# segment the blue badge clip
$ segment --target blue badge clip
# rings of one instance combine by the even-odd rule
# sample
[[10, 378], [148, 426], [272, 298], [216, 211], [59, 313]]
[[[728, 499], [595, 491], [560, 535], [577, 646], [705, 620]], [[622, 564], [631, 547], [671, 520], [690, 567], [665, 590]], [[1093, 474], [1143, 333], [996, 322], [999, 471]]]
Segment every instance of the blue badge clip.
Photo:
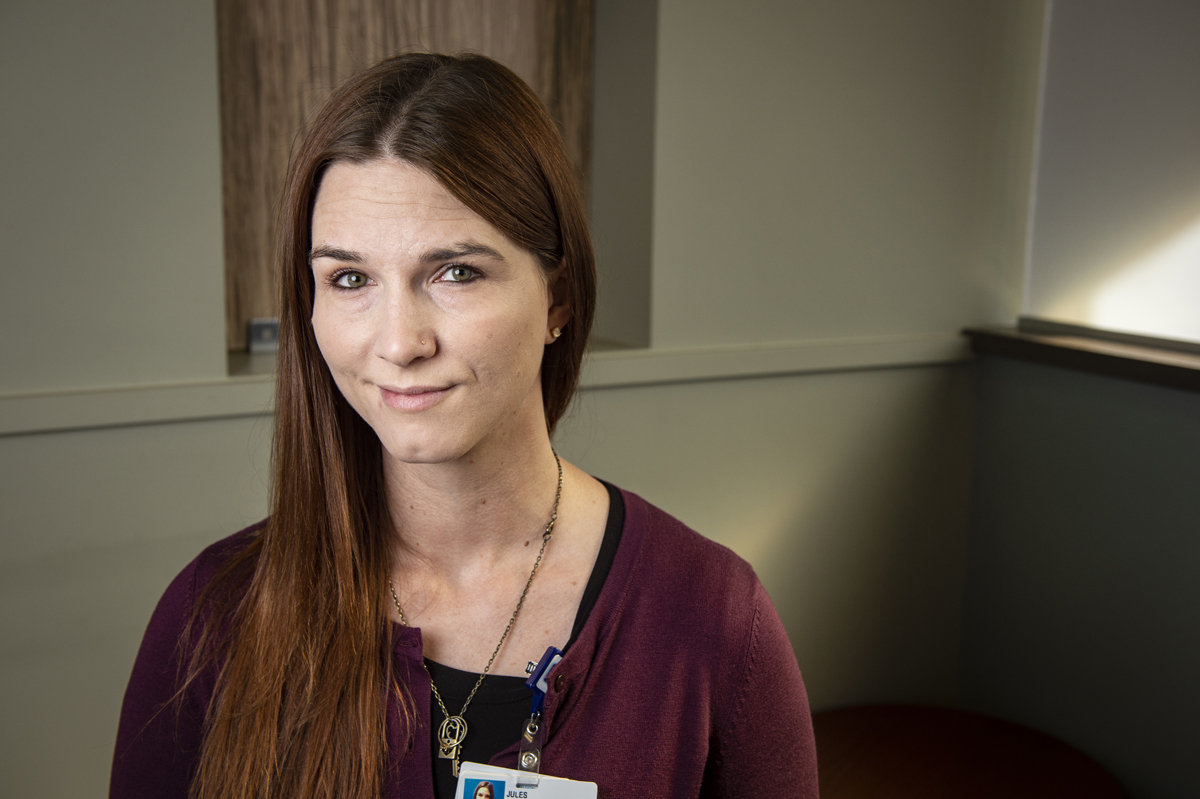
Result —
[[530, 675], [524, 684], [533, 692], [531, 715], [540, 712], [545, 695], [548, 689], [547, 678], [550, 672], [562, 659], [562, 651], [551, 645], [545, 652], [537, 664], [532, 664], [532, 670], [526, 669]]

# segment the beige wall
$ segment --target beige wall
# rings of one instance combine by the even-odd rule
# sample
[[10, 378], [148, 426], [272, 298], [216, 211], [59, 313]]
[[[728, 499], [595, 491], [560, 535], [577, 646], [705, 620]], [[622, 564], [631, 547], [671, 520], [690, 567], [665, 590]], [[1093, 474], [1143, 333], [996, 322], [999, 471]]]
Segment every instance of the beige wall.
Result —
[[7, 285], [0, 293], [0, 313], [7, 341], [0, 349], [0, 394], [53, 391], [216, 378], [224, 375], [221, 207], [214, 6], [210, 0], [115, 0], [98, 4], [78, 0], [6, 0], [0, 6], [0, 108], [4, 109], [0, 174], [0, 216], [3, 232], [2, 262]]
[[1200, 318], [1195, 303], [1200, 294], [1200, 128], [1200, 49], [1195, 46], [1200, 27], [1200, 5], [1188, 0], [1159, 0], [1143, 3], [1096, 3], [1085, 0], [1058, 0], [1051, 16], [1038, 158], [1036, 212], [1032, 221], [1025, 314], [1055, 321], [1200, 343]]
[[1018, 310], [1026, 191], [1034, 109], [1040, 4], [1015, 2], [729, 2], [725, 0], [663, 0], [660, 4], [659, 70], [654, 213], [653, 344], [665, 347], [954, 331], [967, 324], [1009, 320]]
[[165, 585], [203, 546], [262, 517], [271, 417], [257, 417], [0, 437], [0, 660], [0, 797], [79, 797], [104, 795], [121, 697], [146, 621]]
[[[817, 707], [878, 699], [948, 701], [956, 698], [970, 436], [970, 394], [953, 343], [959, 325], [1011, 317], [1016, 312], [1041, 3], [834, 2], [662, 0], [659, 15], [654, 153], [652, 348], [648, 354], [606, 354], [558, 438], [563, 453], [593, 472], [641, 494], [752, 561], [780, 607]], [[67, 168], [53, 159], [61, 137], [7, 127], [0, 133], [8, 153], [28, 148], [50, 172], [8, 163], [0, 196], [5, 215], [4, 357], [0, 394], [0, 795], [33, 797], [101, 795], [121, 693], [148, 612], [167, 581], [202, 545], [263, 514], [269, 419], [251, 401], [227, 400], [248, 385], [222, 377], [219, 206], [212, 10], [208, 2], [153, 4], [123, 0], [97, 12], [87, 3], [0, 6], [3, 99], [36, 119], [77, 94], [105, 92], [105, 138], [72, 137]], [[27, 78], [10, 66], [37, 62], [39, 49], [56, 54], [54, 70]], [[166, 384], [161, 391], [86, 392], [99, 385]], [[56, 24], [72, 31], [71, 48], [45, 39]], [[941, 343], [917, 357], [909, 343], [917, 334]], [[16, 331], [43, 330], [20, 352]], [[62, 191], [47, 190], [44, 174], [64, 175]], [[159, 82], [179, 88], [148, 102]], [[112, 143], [128, 140], [123, 156], [114, 162]], [[655, 381], [668, 364], [677, 382]]]

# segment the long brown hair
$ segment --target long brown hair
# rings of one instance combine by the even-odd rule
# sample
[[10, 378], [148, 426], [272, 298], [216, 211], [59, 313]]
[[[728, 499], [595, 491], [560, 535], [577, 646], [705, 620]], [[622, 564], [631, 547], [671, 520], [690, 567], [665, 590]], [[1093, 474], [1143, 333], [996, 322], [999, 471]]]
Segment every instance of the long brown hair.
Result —
[[571, 316], [559, 339], [545, 350], [542, 366], [543, 405], [551, 432], [574, 394], [594, 310], [595, 274], [585, 212], [557, 128], [529, 87], [509, 70], [486, 57], [410, 54], [387, 59], [341, 86], [314, 121], [291, 164], [280, 221], [281, 304], [271, 514], [266, 526], [202, 593], [193, 622], [197, 634], [185, 685], [210, 672], [218, 674], [191, 794], [199, 799], [265, 797], [377, 797], [383, 788], [389, 757], [386, 728], [389, 701], [397, 703], [407, 736], [413, 736], [411, 704], [392, 669], [392, 631], [387, 608], [392, 529], [386, 506], [379, 440], [339, 393], [320, 354], [311, 325], [314, 285], [308, 262], [313, 207], [322, 176], [332, 162], [398, 158], [428, 171], [453, 195], [519, 245], [533, 253], [570, 307]]

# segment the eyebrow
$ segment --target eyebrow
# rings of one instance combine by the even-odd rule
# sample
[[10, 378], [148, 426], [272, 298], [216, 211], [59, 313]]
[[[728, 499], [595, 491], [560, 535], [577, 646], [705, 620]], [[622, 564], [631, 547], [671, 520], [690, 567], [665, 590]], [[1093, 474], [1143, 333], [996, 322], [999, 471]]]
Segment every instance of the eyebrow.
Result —
[[435, 262], [452, 260], [466, 256], [481, 256], [488, 257], [501, 262], [506, 260], [495, 248], [476, 242], [469, 241], [457, 243], [454, 247], [429, 250], [420, 257], [423, 262]]
[[[439, 262], [452, 260], [466, 256], [485, 256], [501, 262], [506, 260], [502, 254], [493, 248], [477, 242], [468, 241], [459, 243], [451, 247], [428, 250], [419, 258], [423, 262]], [[360, 254], [337, 247], [321, 245], [311, 249], [308, 260], [311, 267], [313, 261], [319, 258], [330, 258], [342, 262], [361, 264], [367, 260]]]
[[322, 245], [313, 248], [310, 252], [308, 259], [310, 267], [315, 259], [322, 258], [331, 258], [338, 261], [361, 264], [366, 260], [359, 254], [336, 247]]

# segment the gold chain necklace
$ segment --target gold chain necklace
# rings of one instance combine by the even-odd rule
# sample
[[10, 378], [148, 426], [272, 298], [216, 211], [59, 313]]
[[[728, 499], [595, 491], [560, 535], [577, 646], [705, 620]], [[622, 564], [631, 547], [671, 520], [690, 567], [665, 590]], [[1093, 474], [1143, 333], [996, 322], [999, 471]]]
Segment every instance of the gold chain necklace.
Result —
[[[469, 694], [460, 712], [452, 717], [430, 675], [431, 689], [445, 718], [438, 730], [439, 758], [453, 760], [452, 773], [456, 778], [459, 773], [460, 748], [468, 732], [468, 726], [464, 717], [473, 698], [490, 670], [522, 607], [551, 537], [556, 523], [562, 491], [563, 471], [558, 454], [553, 451], [558, 471], [556, 494], [552, 513], [542, 535], [543, 541], [533, 567], [516, 606], [500, 639], [482, 673]], [[401, 622], [405, 626], [409, 626], [404, 614], [393, 583], [389, 578], [389, 588]], [[422, 657], [422, 665], [428, 670]]]

